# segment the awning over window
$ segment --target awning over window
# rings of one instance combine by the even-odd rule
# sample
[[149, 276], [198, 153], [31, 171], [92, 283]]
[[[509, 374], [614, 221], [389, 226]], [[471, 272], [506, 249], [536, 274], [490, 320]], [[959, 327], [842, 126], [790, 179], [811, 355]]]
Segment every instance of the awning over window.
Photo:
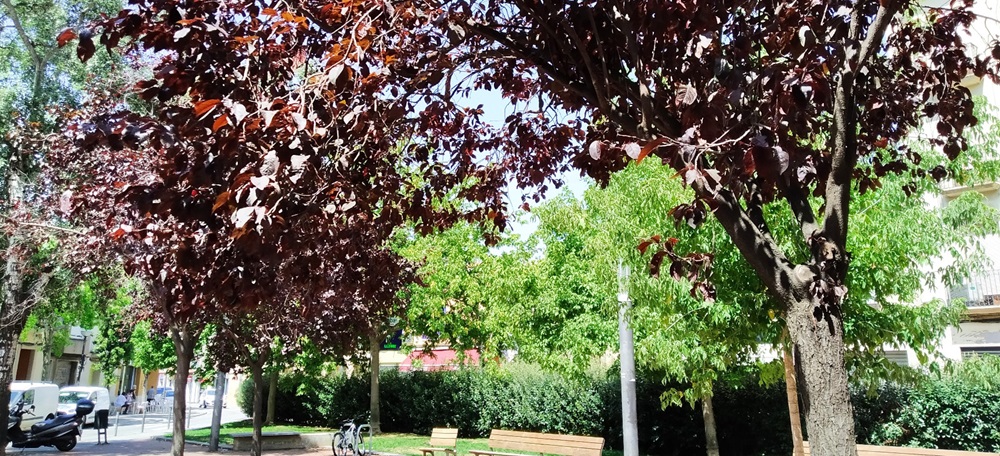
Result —
[[475, 350], [466, 350], [464, 360], [458, 360], [458, 354], [455, 350], [447, 349], [436, 349], [428, 353], [417, 351], [412, 352], [397, 368], [401, 371], [420, 371], [455, 370], [461, 365], [478, 365], [480, 358], [479, 352]]

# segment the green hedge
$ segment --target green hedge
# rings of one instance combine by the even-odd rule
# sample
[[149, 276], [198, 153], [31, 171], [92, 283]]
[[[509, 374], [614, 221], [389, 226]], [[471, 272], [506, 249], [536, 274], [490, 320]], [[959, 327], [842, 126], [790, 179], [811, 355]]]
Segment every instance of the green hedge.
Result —
[[[530, 367], [516, 364], [505, 368], [469, 369], [444, 372], [383, 372], [380, 380], [382, 428], [385, 432], [429, 434], [432, 427], [458, 427], [463, 437], [485, 437], [495, 428], [605, 436], [609, 448], [621, 448], [622, 437], [619, 382], [616, 371], [601, 379], [571, 380]], [[886, 385], [873, 396], [857, 392], [853, 396], [858, 441], [865, 443], [988, 451], [1000, 451], [1000, 391], [952, 379], [930, 381], [926, 387], [914, 389]], [[789, 422], [783, 383], [766, 388], [752, 383], [717, 387], [714, 402], [721, 453], [731, 455], [778, 455], [791, 453]], [[276, 414], [279, 420], [298, 424], [336, 427], [344, 419], [366, 413], [369, 405], [368, 375], [349, 377], [341, 375], [315, 379], [293, 374], [280, 378]], [[704, 435], [700, 407], [660, 407], [660, 395], [671, 386], [641, 378], [636, 382], [640, 448], [645, 454], [676, 455], [704, 453]], [[251, 382], [244, 382], [240, 405], [248, 415], [252, 397]]]
[[[515, 364], [503, 369], [467, 369], [443, 372], [383, 372], [380, 378], [381, 424], [383, 432], [429, 434], [433, 427], [447, 426], [459, 428], [463, 437], [485, 437], [495, 428], [605, 436], [609, 448], [622, 448], [620, 384], [616, 372], [603, 379], [574, 380], [542, 372], [534, 367]], [[719, 429], [720, 446], [725, 454], [750, 455], [784, 454], [790, 452], [783, 388], [777, 386], [773, 388], [723, 388], [714, 399]], [[369, 405], [368, 378], [366, 374], [353, 377], [340, 375], [317, 379], [296, 375], [283, 376], [279, 382], [276, 416], [278, 420], [299, 424], [336, 427], [344, 419], [366, 413]], [[640, 446], [647, 454], [680, 455], [704, 452], [704, 435], [700, 408], [661, 408], [659, 397], [669, 386], [641, 379], [637, 384]], [[252, 384], [243, 382], [239, 404], [248, 415], [252, 404]]]
[[950, 381], [936, 381], [919, 388], [904, 392], [900, 407], [887, 414], [887, 418], [874, 426], [870, 435], [864, 440], [873, 444], [993, 452], [1000, 452], [1000, 393], [988, 391], [971, 385]]

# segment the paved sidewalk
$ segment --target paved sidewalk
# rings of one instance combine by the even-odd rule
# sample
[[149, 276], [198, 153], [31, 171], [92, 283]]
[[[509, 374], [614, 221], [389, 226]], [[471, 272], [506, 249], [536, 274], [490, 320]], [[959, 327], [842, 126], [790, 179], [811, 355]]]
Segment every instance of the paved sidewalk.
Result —
[[[130, 456], [136, 455], [149, 456], [169, 456], [171, 452], [171, 442], [156, 440], [152, 438], [137, 439], [120, 441], [111, 440], [108, 445], [97, 445], [90, 439], [81, 442], [70, 452], [64, 453], [50, 447], [45, 447], [37, 449], [25, 449], [22, 454], [35, 456], [43, 454], [72, 456], [77, 455]], [[326, 448], [306, 450], [269, 450], [264, 453], [269, 456], [332, 456], [332, 451]], [[224, 450], [217, 453], [210, 453], [205, 446], [188, 444], [185, 448], [185, 455], [204, 456], [224, 454], [235, 455], [248, 455], [249, 453]], [[22, 450], [8, 448], [8, 454], [13, 455], [20, 454]]]

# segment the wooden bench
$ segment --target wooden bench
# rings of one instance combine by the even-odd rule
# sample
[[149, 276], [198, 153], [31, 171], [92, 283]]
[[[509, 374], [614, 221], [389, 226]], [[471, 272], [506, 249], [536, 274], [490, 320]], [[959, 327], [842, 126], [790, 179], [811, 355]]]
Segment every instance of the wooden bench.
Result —
[[[302, 449], [306, 448], [298, 432], [263, 432], [261, 439], [262, 450]], [[252, 446], [253, 433], [235, 433], [230, 435], [233, 439], [233, 451], [250, 451]]]
[[[497, 456], [526, 456], [524, 454], [537, 455], [586, 456], [600, 456], [604, 445], [604, 437], [596, 437], [542, 433], [515, 431], [492, 429], [488, 443], [490, 451], [478, 450], [470, 450], [471, 454], [478, 456], [482, 455]], [[497, 450], [511, 450], [518, 453], [506, 452]]]
[[[975, 452], [965, 451], [903, 447], [864, 445], [857, 445], [857, 450], [858, 456], [899, 456], [903, 455], [914, 456], [998, 456], [998, 453]], [[803, 442], [806, 456], [810, 455], [809, 442]]]
[[430, 438], [429, 447], [419, 448], [424, 456], [434, 456], [435, 452], [443, 452], [447, 455], [455, 455], [457, 451], [457, 441], [458, 429], [446, 428], [434, 428]]

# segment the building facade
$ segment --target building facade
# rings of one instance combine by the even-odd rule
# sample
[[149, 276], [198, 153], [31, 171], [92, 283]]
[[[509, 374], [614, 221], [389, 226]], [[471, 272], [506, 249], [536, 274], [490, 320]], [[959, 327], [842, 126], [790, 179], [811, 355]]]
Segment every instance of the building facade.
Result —
[[100, 370], [94, 367], [96, 360], [93, 356], [94, 338], [96, 331], [88, 330], [78, 327], [71, 327], [69, 341], [59, 356], [46, 356], [42, 333], [36, 330], [31, 331], [16, 344], [14, 356], [14, 380], [19, 380], [39, 382], [44, 381], [55, 383], [60, 386], [75, 385], [100, 386], [104, 380]]

